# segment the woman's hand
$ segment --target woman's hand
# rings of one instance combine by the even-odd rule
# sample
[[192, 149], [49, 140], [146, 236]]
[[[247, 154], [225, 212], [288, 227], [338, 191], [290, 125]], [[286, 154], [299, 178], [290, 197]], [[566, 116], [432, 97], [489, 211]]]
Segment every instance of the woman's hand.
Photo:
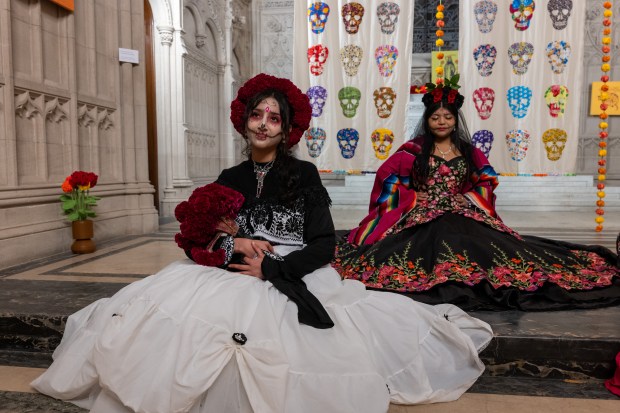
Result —
[[461, 206], [464, 207], [468, 207], [470, 204], [470, 202], [465, 196], [461, 194], [457, 194], [455, 197], [456, 202]]
[[238, 270], [241, 274], [248, 275], [264, 280], [265, 279], [262, 270], [261, 266], [265, 255], [264, 254], [262, 249], [258, 245], [259, 242], [267, 242], [265, 241], [256, 241], [248, 240], [252, 241], [252, 245], [254, 253], [252, 256], [245, 256], [243, 260], [244, 260], [245, 264], [231, 264], [227, 267]]
[[424, 201], [428, 200], [428, 193], [424, 192], [416, 192], [416, 197], [418, 201]]
[[243, 254], [247, 258], [251, 258], [255, 257], [256, 253], [256, 248], [262, 252], [262, 250], [266, 250], [272, 252], [274, 252], [273, 246], [267, 241], [261, 240], [255, 240], [244, 238], [234, 238], [234, 253], [239, 253]]

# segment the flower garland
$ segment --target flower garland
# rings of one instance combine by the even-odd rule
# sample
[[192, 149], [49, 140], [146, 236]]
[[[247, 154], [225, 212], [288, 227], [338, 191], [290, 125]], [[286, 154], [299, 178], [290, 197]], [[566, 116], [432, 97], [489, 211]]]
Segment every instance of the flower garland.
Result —
[[606, 102], [609, 98], [608, 92], [609, 88], [607, 84], [609, 80], [608, 72], [610, 71], [611, 67], [609, 63], [611, 59], [609, 55], [611, 51], [611, 36], [611, 18], [613, 14], [611, 10], [612, 4], [609, 0], [603, 3], [604, 10], [602, 46], [601, 50], [603, 52], [601, 69], [603, 73], [601, 77], [602, 84], [599, 97], [602, 102], [600, 106], [601, 112], [599, 115], [600, 120], [599, 127], [599, 149], [598, 154], [599, 158], [598, 163], [598, 174], [597, 195], [598, 199], [596, 202], [597, 207], [596, 211], [597, 217], [594, 219], [597, 224], [594, 231], [599, 232], [603, 230], [604, 214], [604, 209], [605, 203], [604, 198], [606, 195], [605, 191], [607, 144], [606, 140], [608, 136], [607, 130], [609, 125], [607, 121], [608, 115], [606, 112], [608, 105]]
[[246, 126], [243, 119], [247, 103], [252, 97], [261, 92], [270, 89], [275, 89], [280, 91], [286, 95], [289, 103], [293, 110], [293, 115], [290, 123], [292, 128], [289, 134], [288, 148], [292, 147], [298, 143], [304, 133], [308, 128], [310, 123], [312, 110], [308, 96], [289, 80], [261, 73], [250, 79], [239, 89], [236, 99], [231, 104], [231, 113], [230, 118], [234, 127], [240, 134], [244, 135]]
[[[444, 18], [444, 9], [443, 1], [439, 0], [439, 5], [437, 5], [437, 12], [435, 16], [437, 20], [436, 25], [437, 28], [436, 33], [437, 39], [435, 43], [439, 52], [437, 55], [437, 59], [440, 61], [445, 57], [441, 49], [444, 44], [444, 40], [442, 38], [444, 35], [444, 31], [442, 30], [445, 25]], [[444, 67], [438, 66], [435, 70], [437, 75], [436, 80], [437, 86], [443, 82]]]

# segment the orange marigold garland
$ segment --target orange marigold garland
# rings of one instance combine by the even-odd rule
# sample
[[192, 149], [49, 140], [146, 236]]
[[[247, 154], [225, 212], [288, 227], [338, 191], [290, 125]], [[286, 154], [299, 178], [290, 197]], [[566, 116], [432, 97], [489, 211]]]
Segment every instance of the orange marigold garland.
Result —
[[597, 225], [594, 231], [599, 232], [603, 230], [605, 197], [606, 164], [607, 150], [608, 122], [606, 122], [608, 115], [606, 111], [608, 107], [607, 100], [609, 99], [608, 92], [609, 88], [607, 84], [609, 80], [608, 72], [611, 68], [608, 62], [611, 60], [609, 54], [611, 51], [611, 18], [613, 14], [611, 10], [612, 4], [609, 0], [603, 3], [604, 10], [602, 46], [601, 50], [603, 52], [601, 69], [603, 73], [601, 77], [602, 84], [599, 97], [601, 101], [600, 109], [599, 138], [598, 162], [597, 193], [598, 200], [596, 202], [597, 209], [595, 211], [597, 215], [595, 221]]
[[[445, 35], [443, 29], [445, 25], [444, 18], [444, 6], [442, 0], [439, 0], [439, 5], [437, 5], [437, 12], [435, 16], [437, 20], [436, 25], [437, 28], [436, 33], [437, 39], [435, 43], [439, 52], [437, 55], [437, 58], [440, 62], [444, 56], [441, 51], [445, 41], [441, 38]], [[440, 84], [443, 83], [443, 78], [444, 70], [442, 66], [435, 67], [436, 74], [436, 84]]]

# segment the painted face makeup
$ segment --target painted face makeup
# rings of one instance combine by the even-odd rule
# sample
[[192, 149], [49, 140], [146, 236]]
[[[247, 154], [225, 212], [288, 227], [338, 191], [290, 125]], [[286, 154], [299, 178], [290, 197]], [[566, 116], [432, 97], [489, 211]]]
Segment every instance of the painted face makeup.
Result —
[[272, 97], [263, 100], [251, 112], [248, 119], [246, 129], [246, 134], [251, 146], [257, 148], [266, 149], [277, 146], [283, 138], [282, 127], [282, 120], [279, 112], [280, 110], [278, 102]]

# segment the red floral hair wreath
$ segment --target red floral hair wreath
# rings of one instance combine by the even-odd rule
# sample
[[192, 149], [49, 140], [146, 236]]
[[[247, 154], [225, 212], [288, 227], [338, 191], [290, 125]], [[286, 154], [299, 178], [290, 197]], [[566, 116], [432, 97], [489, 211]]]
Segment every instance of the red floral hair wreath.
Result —
[[288, 79], [280, 78], [261, 73], [250, 79], [239, 89], [236, 99], [231, 104], [231, 113], [230, 118], [234, 127], [240, 134], [244, 135], [246, 125], [244, 124], [243, 119], [247, 103], [251, 97], [264, 90], [269, 89], [276, 89], [285, 94], [293, 110], [292, 117], [290, 122], [292, 127], [287, 144], [289, 149], [298, 143], [302, 136], [309, 126], [311, 118], [311, 109], [309, 98], [296, 86]]

